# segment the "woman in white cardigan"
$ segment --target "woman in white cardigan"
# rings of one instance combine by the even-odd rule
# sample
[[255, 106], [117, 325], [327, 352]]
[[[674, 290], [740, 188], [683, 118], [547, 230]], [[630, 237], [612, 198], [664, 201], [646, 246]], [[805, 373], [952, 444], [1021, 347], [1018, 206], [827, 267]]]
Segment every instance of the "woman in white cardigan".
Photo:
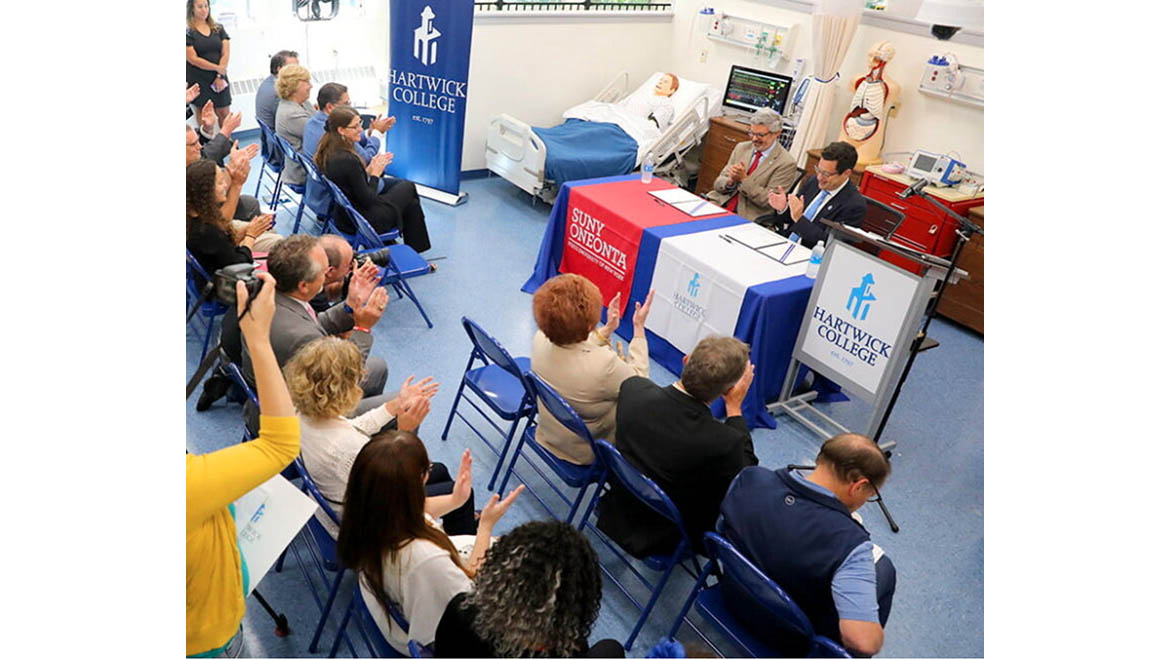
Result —
[[[407, 379], [396, 397], [352, 419], [343, 415], [353, 410], [362, 397], [361, 386], [363, 359], [360, 351], [354, 343], [336, 337], [323, 337], [302, 346], [285, 367], [284, 372], [302, 429], [301, 454], [307, 471], [321, 493], [331, 503], [339, 518], [343, 512], [342, 502], [350, 472], [356, 456], [372, 435], [386, 427], [415, 431], [429, 412], [431, 398], [439, 387], [430, 377], [413, 384], [413, 376]], [[436, 462], [431, 468], [426, 486], [428, 513], [443, 520], [446, 527], [452, 534], [469, 534], [475, 531], [474, 498], [469, 494], [462, 499], [453, 495], [457, 487], [445, 465]], [[335, 539], [339, 530], [323, 511], [317, 510], [317, 518]]]
[[[653, 295], [651, 291], [645, 304], [637, 303], [633, 317], [633, 335], [627, 356], [622, 354], [621, 341], [615, 349], [609, 341], [620, 320], [620, 292], [610, 301], [606, 325], [600, 327], [601, 297], [599, 289], [587, 279], [575, 274], [563, 274], [546, 281], [533, 296], [533, 313], [539, 329], [534, 337], [531, 364], [532, 371], [552, 386], [579, 415], [595, 438], [613, 440], [618, 395], [622, 382], [635, 375], [649, 377], [649, 359], [644, 326]], [[540, 416], [535, 439], [559, 458], [580, 465], [593, 463], [593, 448], [558, 422], [538, 403]]]

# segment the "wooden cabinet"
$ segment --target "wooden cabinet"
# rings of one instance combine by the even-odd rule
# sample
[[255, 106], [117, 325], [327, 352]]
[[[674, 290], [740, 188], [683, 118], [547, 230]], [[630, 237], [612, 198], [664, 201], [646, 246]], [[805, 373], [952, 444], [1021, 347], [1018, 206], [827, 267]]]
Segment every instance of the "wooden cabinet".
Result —
[[[974, 234], [963, 249], [958, 262], [958, 267], [969, 273], [969, 279], [948, 286], [943, 297], [939, 302], [938, 313], [983, 335], [984, 329], [984, 315], [983, 311], [984, 291], [984, 274], [983, 270], [984, 248], [984, 238], [982, 234]], [[984, 226], [983, 205], [970, 209], [967, 217], [981, 227]]]
[[738, 143], [748, 141], [749, 125], [721, 116], [711, 118], [705, 140], [698, 178], [694, 192], [701, 195], [713, 190], [715, 179], [727, 164], [733, 150]]

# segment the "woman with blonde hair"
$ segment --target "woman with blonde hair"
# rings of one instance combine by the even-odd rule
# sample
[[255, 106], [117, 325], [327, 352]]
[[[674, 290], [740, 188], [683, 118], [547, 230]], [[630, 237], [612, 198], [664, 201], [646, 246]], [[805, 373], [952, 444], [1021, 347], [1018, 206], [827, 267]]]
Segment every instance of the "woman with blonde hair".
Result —
[[[598, 329], [601, 313], [601, 295], [596, 285], [580, 275], [562, 274], [547, 281], [534, 293], [533, 312], [538, 328], [533, 340], [531, 369], [554, 388], [580, 416], [596, 439], [613, 439], [618, 395], [622, 382], [635, 375], [647, 377], [649, 373], [649, 357], [645, 334], [645, 322], [654, 292], [650, 290], [646, 304], [636, 304], [633, 316], [633, 338], [629, 345], [629, 355], [623, 355], [619, 341], [616, 350], [609, 342], [621, 319], [620, 292], [610, 301], [606, 324]], [[590, 446], [559, 423], [538, 402], [540, 420], [535, 439], [559, 458], [580, 465], [590, 465], [594, 457]]]
[[[400, 430], [378, 433], [357, 454], [345, 492], [345, 510], [338, 539], [338, 557], [345, 566], [357, 572], [363, 598], [384, 637], [400, 654], [407, 655], [409, 638], [425, 645], [433, 642], [437, 624], [452, 597], [471, 588], [471, 584], [491, 542], [492, 529], [524, 488], [520, 486], [502, 500], [494, 493], [482, 513], [474, 536], [450, 536], [425, 512], [425, 483], [431, 466], [425, 446], [414, 432]], [[405, 632], [389, 621], [387, 601], [397, 602], [410, 626]], [[464, 463], [470, 472], [470, 453], [464, 452]]]
[[[280, 70], [275, 83], [277, 94], [280, 99], [276, 113], [275, 131], [280, 137], [289, 142], [295, 152], [302, 151], [305, 125], [316, 111], [309, 99], [312, 87], [310, 73], [306, 68], [297, 64], [287, 64]], [[285, 183], [300, 185], [305, 184], [306, 174], [299, 164], [285, 161], [282, 178]]]
[[[392, 153], [377, 154], [365, 165], [353, 146], [360, 141], [362, 133], [361, 117], [351, 108], [339, 105], [326, 118], [325, 131], [318, 145], [314, 159], [319, 170], [342, 191], [358, 212], [381, 234], [396, 228], [401, 231], [404, 243], [420, 253], [431, 248], [423, 210], [414, 184], [404, 180], [387, 181], [379, 194], [380, 179], [386, 167], [394, 157]], [[344, 232], [351, 233], [356, 231], [346, 213], [339, 213], [335, 221]]]
[[[347, 417], [362, 398], [363, 358], [356, 344], [330, 335], [303, 345], [284, 367], [284, 373], [302, 428], [302, 457], [307, 471], [322, 494], [333, 506], [336, 513], [341, 517], [344, 494], [355, 458], [372, 436], [383, 429], [416, 430], [429, 412], [430, 400], [439, 387], [429, 377], [414, 384], [412, 376], [407, 378], [397, 396], [353, 418]], [[436, 518], [441, 517], [451, 533], [469, 534], [475, 531], [474, 504], [470, 486], [470, 456], [466, 453], [457, 479], [453, 481], [446, 466], [438, 462], [431, 467], [425, 487], [427, 512]], [[338, 529], [323, 511], [317, 511], [318, 520], [336, 538]]]

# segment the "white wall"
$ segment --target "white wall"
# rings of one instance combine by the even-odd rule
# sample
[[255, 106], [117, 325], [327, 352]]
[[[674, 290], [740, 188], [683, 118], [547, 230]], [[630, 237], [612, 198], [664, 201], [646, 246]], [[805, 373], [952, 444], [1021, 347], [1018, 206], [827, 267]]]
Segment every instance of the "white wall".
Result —
[[[964, 64], [983, 68], [983, 48], [933, 39], [861, 24], [858, 28], [842, 66], [829, 128], [826, 132], [824, 143], [835, 140], [852, 96], [848, 81], [867, 70], [867, 50], [877, 41], [890, 40], [897, 52], [885, 70], [885, 77], [902, 84], [901, 109], [889, 122], [883, 152], [912, 151], [919, 148], [941, 153], [956, 151], [973, 171], [984, 173], [983, 133], [983, 110], [922, 94], [917, 89], [926, 60], [934, 53], [950, 51]], [[806, 57], [805, 74], [812, 72], [811, 14], [783, 9], [774, 5], [746, 0], [675, 0], [676, 14], [673, 26], [673, 58], [667, 66], [684, 77], [725, 87], [730, 64], [738, 64], [758, 68], [768, 68], [749, 49], [705, 39], [702, 24], [695, 24], [692, 37], [691, 18], [705, 4], [725, 13], [782, 25], [799, 24], [791, 58]], [[791, 60], [781, 62], [776, 70], [783, 73], [790, 69]], [[708, 51], [706, 64], [698, 62], [703, 48]], [[804, 157], [797, 157], [803, 167]]]
[[[791, 56], [811, 59], [811, 15], [759, 1], [743, 0], [676, 0], [674, 19], [476, 19], [473, 32], [462, 170], [485, 168], [484, 150], [488, 120], [503, 111], [535, 126], [555, 126], [565, 108], [590, 98], [622, 69], [628, 70], [635, 85], [657, 70], [670, 70], [686, 78], [724, 87], [731, 63], [761, 68], [766, 65], [746, 49], [705, 38], [705, 16], [694, 20], [700, 7], [709, 3], [722, 12], [778, 23], [799, 25]], [[879, 40], [891, 40], [897, 51], [885, 74], [903, 86], [901, 109], [889, 122], [884, 152], [909, 151], [920, 148], [938, 152], [956, 151], [973, 171], [984, 172], [983, 110], [931, 97], [916, 91], [926, 59], [935, 52], [953, 51], [962, 63], [983, 68], [983, 49], [860, 24], [844, 62], [826, 142], [834, 139], [851, 97], [845, 81], [865, 71], [868, 47]], [[389, 65], [389, 2], [367, 0], [364, 17], [346, 17], [346, 6], [337, 20], [305, 24], [294, 19], [285, 0], [252, 1], [259, 15], [257, 27], [233, 31], [231, 73], [236, 79], [266, 76], [267, 54], [286, 47], [299, 51], [310, 70], [373, 64], [384, 93]], [[790, 68], [790, 60], [779, 63], [782, 73]], [[702, 50], [707, 49], [707, 62], [699, 63]], [[252, 108], [240, 108], [248, 119]]]
[[623, 69], [629, 72], [631, 86], [636, 86], [668, 62], [672, 24], [660, 18], [635, 20], [594, 19], [589, 21], [544, 19], [521, 23], [515, 20], [477, 19], [473, 30], [462, 170], [485, 168], [485, 149], [488, 120], [495, 115], [505, 112], [533, 126], [550, 126], [562, 123], [561, 114], [571, 106], [590, 99]]

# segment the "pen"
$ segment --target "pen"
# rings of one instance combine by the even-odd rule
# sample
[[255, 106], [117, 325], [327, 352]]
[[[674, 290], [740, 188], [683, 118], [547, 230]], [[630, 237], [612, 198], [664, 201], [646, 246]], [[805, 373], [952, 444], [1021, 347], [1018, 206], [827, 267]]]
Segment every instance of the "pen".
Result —
[[791, 243], [779, 260], [783, 263], [788, 257], [795, 247], [795, 243]]

